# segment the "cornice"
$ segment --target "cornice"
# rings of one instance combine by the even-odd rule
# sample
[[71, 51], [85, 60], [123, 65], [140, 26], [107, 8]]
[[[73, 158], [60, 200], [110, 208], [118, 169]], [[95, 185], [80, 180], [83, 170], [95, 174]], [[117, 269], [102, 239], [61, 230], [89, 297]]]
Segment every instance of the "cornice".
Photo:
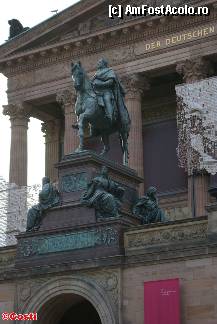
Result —
[[[22, 72], [37, 69], [49, 65], [56, 64], [57, 62], [68, 61], [87, 55], [98, 53], [105, 50], [133, 44], [139, 41], [151, 39], [155, 37], [162, 36], [184, 30], [188, 28], [195, 28], [199, 25], [210, 23], [216, 21], [217, 17], [217, 10], [212, 9], [211, 16], [178, 18], [176, 17], [164, 17], [164, 19], [157, 17], [146, 19], [146, 17], [127, 22], [124, 26], [115, 26], [96, 33], [90, 34], [68, 41], [60, 42], [53, 45], [39, 48], [14, 55], [0, 61], [0, 71], [7, 76], [13, 75]], [[133, 58], [134, 56], [133, 50], [131, 54]]]

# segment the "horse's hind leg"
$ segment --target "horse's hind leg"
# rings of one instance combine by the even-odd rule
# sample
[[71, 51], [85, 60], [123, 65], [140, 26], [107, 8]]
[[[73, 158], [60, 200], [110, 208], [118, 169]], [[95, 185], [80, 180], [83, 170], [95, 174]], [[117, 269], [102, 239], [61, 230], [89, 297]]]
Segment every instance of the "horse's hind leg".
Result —
[[102, 155], [103, 155], [107, 153], [110, 149], [109, 139], [109, 135], [108, 134], [104, 134], [103, 136], [102, 134], [102, 141], [104, 146], [103, 151], [99, 154]]

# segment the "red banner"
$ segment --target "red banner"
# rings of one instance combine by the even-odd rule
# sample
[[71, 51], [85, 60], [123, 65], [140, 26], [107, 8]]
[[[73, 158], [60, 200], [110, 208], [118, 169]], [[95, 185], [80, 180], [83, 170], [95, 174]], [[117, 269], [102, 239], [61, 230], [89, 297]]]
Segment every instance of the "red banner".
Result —
[[170, 280], [165, 280], [146, 282], [144, 284], [144, 320], [145, 320], [144, 324], [180, 324], [180, 296], [179, 279], [168, 279]]

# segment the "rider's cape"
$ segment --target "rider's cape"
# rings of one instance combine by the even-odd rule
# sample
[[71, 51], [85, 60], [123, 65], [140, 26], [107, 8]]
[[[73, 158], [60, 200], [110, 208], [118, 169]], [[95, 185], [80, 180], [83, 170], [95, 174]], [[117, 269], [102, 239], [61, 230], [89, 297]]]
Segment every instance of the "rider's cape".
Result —
[[105, 68], [101, 70], [98, 70], [94, 77], [93, 76], [92, 82], [94, 85], [94, 81], [98, 81], [102, 83], [110, 80], [113, 79], [114, 83], [114, 85], [111, 90], [112, 91], [117, 110], [120, 123], [121, 123], [121, 128], [125, 130], [125, 131], [129, 131], [130, 127], [130, 119], [128, 111], [124, 101], [125, 91], [121, 83], [118, 78], [114, 72], [111, 68]]

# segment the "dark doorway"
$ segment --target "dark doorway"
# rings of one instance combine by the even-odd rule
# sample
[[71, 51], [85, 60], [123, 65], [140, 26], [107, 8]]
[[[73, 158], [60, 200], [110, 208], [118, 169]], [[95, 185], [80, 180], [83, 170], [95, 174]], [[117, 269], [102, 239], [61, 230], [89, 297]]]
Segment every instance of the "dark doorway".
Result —
[[58, 324], [101, 324], [101, 321], [97, 312], [90, 302], [87, 301], [87, 300], [83, 300], [76, 304], [75, 304], [68, 309], [61, 319]]
[[178, 143], [176, 120], [170, 120], [153, 124], [144, 128], [143, 134], [144, 138], [144, 172], [145, 190], [150, 186], [156, 186], [161, 193], [178, 191], [187, 189], [187, 175], [184, 170], [178, 167], [178, 160], [176, 150]]

